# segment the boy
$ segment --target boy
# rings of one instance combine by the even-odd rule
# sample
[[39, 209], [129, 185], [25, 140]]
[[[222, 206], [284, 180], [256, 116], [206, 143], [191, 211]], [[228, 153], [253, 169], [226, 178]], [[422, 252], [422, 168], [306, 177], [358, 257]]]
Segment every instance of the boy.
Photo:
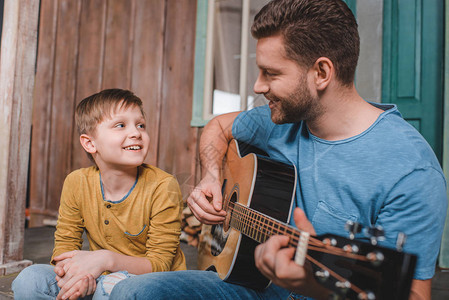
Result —
[[[51, 262], [55, 267], [47, 265], [33, 265], [22, 271], [12, 284], [15, 299], [75, 299], [93, 294], [93, 299], [107, 299], [114, 285], [119, 281], [136, 274], [141, 274], [160, 271], [185, 270], [185, 258], [179, 246], [180, 224], [180, 212], [183, 206], [179, 186], [174, 177], [157, 168], [144, 163], [149, 147], [149, 137], [145, 127], [145, 119], [141, 100], [130, 91], [118, 89], [109, 89], [93, 95], [82, 100], [76, 110], [76, 122], [80, 136], [80, 143], [96, 166], [77, 170], [68, 175], [63, 186], [57, 226], [55, 236], [55, 245]], [[82, 244], [82, 235], [85, 230], [91, 251], [80, 251]], [[111, 274], [101, 275], [106, 272]]]

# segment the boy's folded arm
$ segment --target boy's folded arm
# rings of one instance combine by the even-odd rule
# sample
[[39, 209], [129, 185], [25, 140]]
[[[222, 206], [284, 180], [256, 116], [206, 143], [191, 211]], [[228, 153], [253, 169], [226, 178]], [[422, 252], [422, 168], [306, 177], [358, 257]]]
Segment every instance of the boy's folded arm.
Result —
[[78, 232], [74, 231], [69, 233], [68, 231], [64, 230], [57, 231], [55, 234], [55, 244], [52, 255], [50, 263], [53, 265], [57, 264], [54, 258], [64, 253], [76, 250], [80, 250], [82, 247], [82, 230], [79, 234], [79, 238], [77, 238]]
[[105, 255], [107, 255], [108, 262], [106, 268], [107, 271], [114, 272], [125, 270], [132, 274], [138, 275], [152, 272], [152, 264], [147, 258], [143, 257], [137, 257], [129, 256], [111, 251], [103, 250], [109, 252]]
[[75, 197], [72, 192], [74, 190], [72, 187], [77, 184], [70, 175], [65, 180], [61, 196], [59, 212], [55, 235], [55, 243], [51, 260], [51, 264], [55, 264], [53, 258], [63, 253], [75, 250], [81, 250], [83, 241], [82, 235], [84, 230], [83, 220]]
[[146, 259], [151, 262], [153, 272], [166, 271], [171, 271], [174, 260], [179, 251], [181, 227], [181, 212], [183, 208], [182, 198], [178, 182], [173, 176], [161, 181], [154, 194], [154, 201], [152, 205], [152, 210], [146, 245]]
[[63, 277], [61, 282], [63, 286], [69, 278], [83, 276], [90, 274], [95, 278], [98, 278], [104, 271], [115, 272], [125, 270], [133, 274], [142, 274], [151, 272], [151, 263], [146, 258], [129, 256], [108, 250], [102, 249], [103, 250], [89, 251], [73, 251], [67, 252], [55, 257], [55, 260], [60, 261], [70, 259], [70, 260], [67, 264], [67, 270], [68, 278]]

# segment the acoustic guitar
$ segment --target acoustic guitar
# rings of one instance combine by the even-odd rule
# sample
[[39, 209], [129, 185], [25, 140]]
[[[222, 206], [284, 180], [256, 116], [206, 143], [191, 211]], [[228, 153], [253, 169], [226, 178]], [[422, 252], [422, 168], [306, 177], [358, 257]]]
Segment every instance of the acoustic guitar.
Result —
[[289, 246], [296, 248], [295, 262], [302, 266], [306, 261], [311, 264], [317, 281], [334, 292], [336, 296], [345, 299], [408, 299], [417, 258], [415, 255], [402, 252], [400, 241], [396, 250], [377, 245], [377, 240], [382, 237], [382, 228], [365, 228], [366, 232], [371, 232], [371, 242], [358, 241], [354, 239], [355, 234], [361, 231], [361, 225], [348, 222], [349, 238], [329, 234], [314, 236], [288, 225], [294, 199], [297, 177], [295, 167], [270, 159], [263, 151], [232, 139], [229, 145], [223, 164], [223, 208], [227, 213], [225, 223], [217, 225], [203, 225], [199, 247], [199, 269], [216, 271], [220, 278], [227, 282], [241, 285], [258, 290], [266, 288], [271, 282], [259, 272], [254, 263], [254, 250], [257, 245], [266, 241], [270, 236], [279, 234], [290, 237]]

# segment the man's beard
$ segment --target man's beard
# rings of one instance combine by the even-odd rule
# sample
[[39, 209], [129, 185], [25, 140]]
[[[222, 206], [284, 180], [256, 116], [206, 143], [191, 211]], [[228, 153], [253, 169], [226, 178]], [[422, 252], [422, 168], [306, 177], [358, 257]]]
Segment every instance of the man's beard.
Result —
[[304, 76], [294, 92], [285, 98], [281, 99], [269, 94], [265, 95], [269, 99], [274, 99], [276, 106], [271, 111], [271, 117], [273, 122], [277, 124], [292, 123], [298, 122], [304, 120], [313, 120], [322, 114], [323, 110], [322, 106], [320, 105], [318, 97], [313, 97], [308, 88], [307, 87], [305, 76]]

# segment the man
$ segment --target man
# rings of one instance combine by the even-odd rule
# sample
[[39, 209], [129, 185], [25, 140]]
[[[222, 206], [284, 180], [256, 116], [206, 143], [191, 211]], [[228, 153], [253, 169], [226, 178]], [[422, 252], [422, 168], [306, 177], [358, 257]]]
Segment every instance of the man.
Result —
[[[256, 15], [252, 28], [252, 35], [258, 40], [256, 58], [260, 72], [254, 87], [255, 92], [265, 96], [270, 104], [246, 112], [226, 114], [215, 118], [204, 128], [200, 143], [203, 178], [187, 200], [189, 206], [196, 217], [205, 224], [217, 224], [224, 221], [226, 213], [222, 209], [221, 182], [220, 174], [222, 159], [232, 138], [251, 144], [268, 153], [271, 158], [295, 165], [299, 179], [295, 197], [294, 225], [313, 234], [331, 233], [345, 236], [344, 225], [348, 219], [366, 226], [382, 226], [386, 234], [383, 246], [394, 247], [398, 233], [403, 232], [408, 236], [404, 251], [418, 254], [418, 261], [412, 285], [411, 299], [429, 299], [436, 258], [438, 253], [447, 206], [445, 180], [438, 162], [430, 147], [414, 128], [404, 121], [395, 106], [368, 103], [361, 98], [354, 86], [354, 76], [359, 53], [359, 38], [355, 18], [342, 0], [279, 0], [270, 2]], [[145, 285], [136, 295], [162, 296], [156, 290], [167, 292], [169, 296], [188, 296], [191, 292], [191, 298], [238, 298], [285, 299], [286, 291], [319, 299], [328, 299], [330, 292], [318, 285], [307, 267], [300, 267], [293, 262], [294, 249], [288, 248], [288, 237], [274, 236], [255, 250], [255, 262], [260, 271], [274, 283], [261, 293], [236, 285], [224, 283], [211, 273], [196, 271], [176, 272], [159, 277], [144, 275], [146, 281], [132, 278], [136, 283]], [[214, 155], [204, 149], [215, 147]], [[171, 287], [164, 289], [164, 282]]]

